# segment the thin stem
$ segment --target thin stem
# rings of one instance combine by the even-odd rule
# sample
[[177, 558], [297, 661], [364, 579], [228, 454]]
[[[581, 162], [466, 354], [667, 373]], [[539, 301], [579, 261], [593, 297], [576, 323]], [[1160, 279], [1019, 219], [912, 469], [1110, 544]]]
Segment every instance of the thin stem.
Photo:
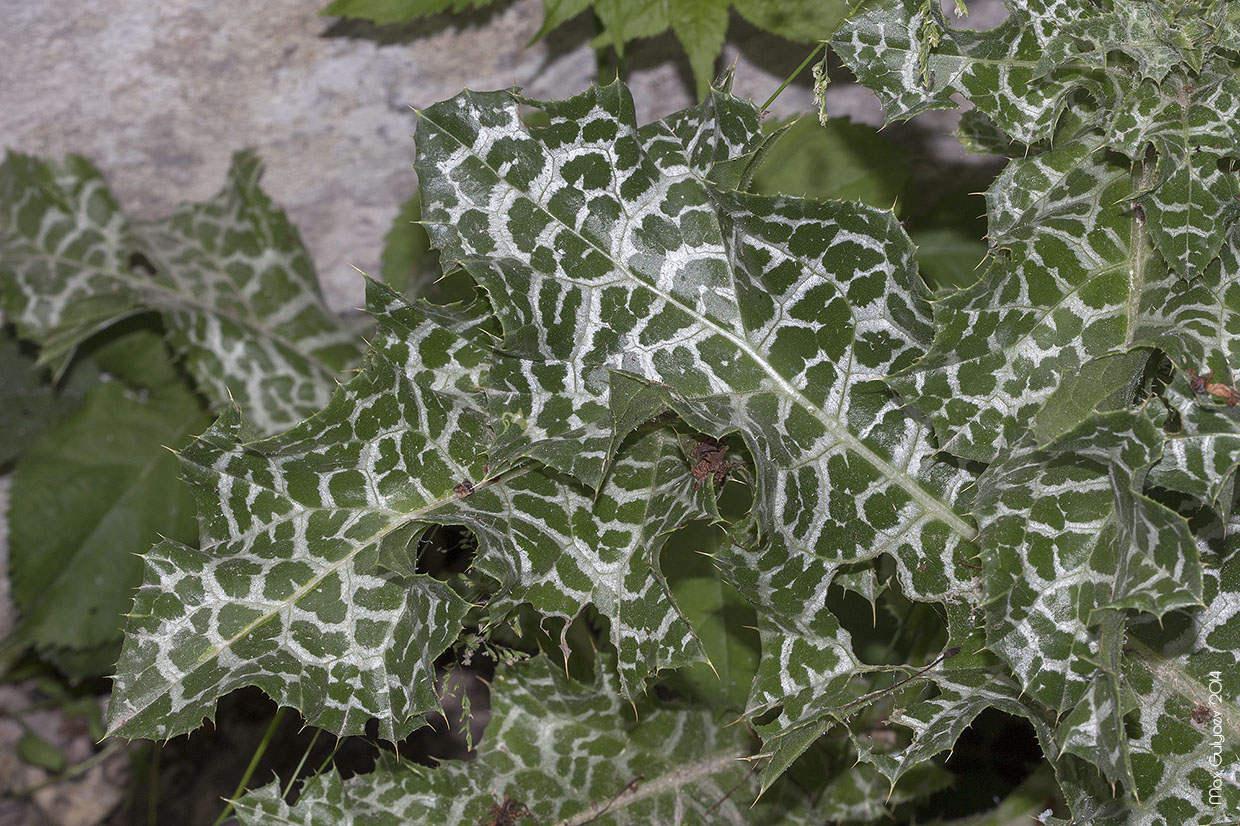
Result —
[[945, 651], [930, 664], [885, 688], [874, 691], [860, 697], [840, 707], [840, 712], [876, 698], [884, 694], [893, 692], [901, 686], [925, 674], [940, 663], [957, 655], [961, 651], [958, 646]]
[[814, 59], [825, 46], [825, 42], [820, 42], [817, 46], [793, 72], [789, 75], [772, 95], [767, 100], [760, 109], [765, 112], [778, 97]]
[[318, 736], [322, 733], [322, 729], [316, 728], [312, 737], [312, 739], [292, 775], [281, 796], [287, 798], [291, 791], [293, 785], [299, 776], [317, 740]]
[[245, 791], [252, 776], [271, 741], [286, 709], [280, 706], [275, 714], [242, 777], [226, 806], [212, 826], [220, 826], [231, 813], [234, 807], [234, 803]]

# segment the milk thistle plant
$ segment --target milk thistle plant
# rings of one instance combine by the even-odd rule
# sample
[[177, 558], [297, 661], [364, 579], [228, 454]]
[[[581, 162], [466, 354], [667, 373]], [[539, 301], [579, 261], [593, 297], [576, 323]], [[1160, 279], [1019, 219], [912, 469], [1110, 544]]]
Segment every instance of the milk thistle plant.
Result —
[[[200, 542], [155, 544], [128, 620], [108, 715], [113, 735], [162, 739], [198, 728], [224, 693], [252, 684], [326, 732], [398, 741], [441, 710], [444, 663], [492, 654], [491, 711], [475, 760], [428, 767], [387, 756], [367, 775], [317, 774], [293, 798], [271, 783], [235, 801], [242, 823], [808, 824], [932, 819], [954, 777], [947, 757], [980, 715], [1020, 720], [1043, 757], [1023, 785], [990, 795], [971, 823], [1031, 815], [1043, 824], [1218, 824], [1240, 817], [1240, 553], [1234, 469], [1240, 460], [1240, 243], [1235, 220], [1240, 210], [1240, 5], [1215, 0], [1010, 0], [1008, 19], [992, 32], [955, 31], [934, 2], [885, 0], [860, 6], [832, 35], [828, 49], [879, 96], [891, 120], [971, 101], [958, 134], [967, 149], [1008, 159], [986, 193], [986, 255], [970, 287], [934, 289], [919, 271], [921, 252], [890, 208], [753, 191], [782, 133], [763, 129], [761, 108], [716, 85], [700, 105], [642, 126], [620, 81], [554, 103], [472, 90], [418, 112], [415, 140], [423, 223], [444, 268], [477, 284], [472, 300], [440, 305], [370, 282], [367, 303], [376, 325], [362, 367], [317, 413], [276, 435], [258, 437], [235, 405], [178, 455], [199, 511]], [[426, 569], [427, 535], [448, 528], [473, 538], [468, 569], [450, 577]]]

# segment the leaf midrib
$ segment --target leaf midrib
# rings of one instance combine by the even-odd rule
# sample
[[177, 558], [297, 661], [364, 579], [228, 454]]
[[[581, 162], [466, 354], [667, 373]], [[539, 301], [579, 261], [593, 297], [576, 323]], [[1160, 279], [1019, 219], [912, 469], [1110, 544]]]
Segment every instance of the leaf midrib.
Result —
[[667, 773], [651, 778], [643, 778], [641, 782], [632, 785], [604, 806], [592, 804], [581, 812], [558, 821], [554, 826], [583, 826], [594, 822], [605, 812], [618, 811], [652, 797], [677, 792], [681, 787], [690, 785], [704, 778], [733, 767], [737, 761], [747, 759], [751, 754], [751, 750], [734, 748], [720, 751], [678, 767], [670, 769]]
[[[976, 530], [944, 503], [930, 494], [915, 480], [902, 473], [889, 462], [877, 454], [849, 431], [844, 424], [808, 399], [750, 346], [749, 342], [706, 316], [698, 316], [678, 298], [651, 285], [626, 265], [622, 265], [590, 238], [577, 231], [547, 209], [527, 191], [511, 184], [488, 161], [427, 115], [426, 110], [417, 110], [418, 117], [448, 137], [494, 174], [497, 181], [516, 192], [567, 231], [611, 261], [616, 272], [627, 273], [631, 280], [731, 342], [765, 372], [785, 395], [815, 416], [838, 442], [877, 469], [881, 475], [901, 488], [928, 513], [932, 513], [962, 538], [971, 539], [976, 535]], [[474, 260], [462, 258], [459, 262]], [[480, 257], [480, 263], [489, 263]]]
[[[177, 678], [177, 684], [184, 684], [184, 678], [198, 669], [209, 664], [222, 652], [230, 649], [247, 635], [294, 605], [317, 587], [325, 578], [346, 568], [359, 554], [396, 530], [414, 522], [436, 524], [425, 518], [429, 512], [459, 498], [451, 492], [438, 499], [432, 500], [411, 511], [396, 511], [389, 508], [351, 509], [353, 513], [383, 513], [398, 514], [401, 518], [392, 521], [363, 540], [356, 541], [353, 548], [338, 560], [323, 567], [320, 573], [313, 577], [282, 601], [278, 607], [264, 613], [221, 644], [204, 651], [193, 666]], [[166, 692], [161, 690], [152, 694], [148, 702], [130, 708], [123, 722], [109, 729], [109, 734], [114, 734], [161, 698]], [[494, 478], [481, 483], [475, 488], [502, 482], [524, 474], [533, 468], [533, 462], [525, 462]], [[133, 675], [132, 684], [139, 684], [145, 675], [154, 670], [158, 671], [158, 663], [153, 663]], [[348, 508], [301, 506], [305, 511], [340, 510]], [[197, 467], [217, 475], [219, 470], [194, 462]], [[242, 536], [229, 536], [225, 541], [240, 539]], [[203, 552], [213, 546], [204, 543]], [[168, 682], [160, 672], [161, 682]]]
[[[337, 377], [337, 371], [327, 365], [315, 354], [298, 346], [281, 334], [234, 311], [206, 303], [187, 293], [178, 291], [152, 278], [138, 278], [125, 272], [113, 270], [83, 261], [50, 253], [35, 247], [36, 252], [27, 256], [27, 260], [46, 261], [79, 270], [87, 270], [121, 282], [143, 298], [144, 308], [159, 312], [162, 316], [178, 304], [183, 305], [203, 313], [227, 319], [246, 329], [253, 331], [256, 338], [271, 340], [283, 349], [305, 359], [312, 369], [324, 380], [331, 380]], [[173, 300], [167, 304], [150, 300], [145, 296], [151, 292], [168, 296]]]

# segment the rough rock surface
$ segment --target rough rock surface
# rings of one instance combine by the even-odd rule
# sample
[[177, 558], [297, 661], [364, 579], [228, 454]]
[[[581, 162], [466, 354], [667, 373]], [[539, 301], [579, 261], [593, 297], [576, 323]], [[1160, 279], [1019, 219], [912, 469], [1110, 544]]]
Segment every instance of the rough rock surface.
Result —
[[[413, 191], [412, 108], [452, 96], [461, 88], [489, 89], [519, 86], [533, 97], [559, 97], [584, 89], [596, 76], [592, 23], [585, 15], [525, 49], [542, 22], [542, 0], [510, 0], [471, 14], [443, 15], [394, 31], [319, 16], [316, 0], [168, 0], [164, 2], [45, 0], [10, 5], [0, 30], [0, 145], [55, 158], [70, 152], [87, 155], [105, 172], [126, 208], [143, 218], [161, 215], [179, 201], [207, 198], [221, 186], [233, 150], [255, 146], [267, 163], [266, 188], [288, 211], [314, 253], [330, 304], [345, 311], [362, 305], [362, 281], [352, 266], [375, 273], [382, 240], [399, 203]], [[672, 37], [666, 36], [635, 44], [628, 57], [635, 97], [642, 120], [661, 116], [691, 103], [687, 64]], [[763, 101], [810, 51], [736, 22], [720, 65], [736, 64], [736, 91]], [[869, 92], [841, 84], [830, 89], [831, 112], [872, 123], [882, 122], [879, 107]], [[807, 73], [782, 95], [773, 112], [784, 116], [812, 108]], [[973, 2], [972, 25], [993, 26], [1004, 14], [997, 1]]]

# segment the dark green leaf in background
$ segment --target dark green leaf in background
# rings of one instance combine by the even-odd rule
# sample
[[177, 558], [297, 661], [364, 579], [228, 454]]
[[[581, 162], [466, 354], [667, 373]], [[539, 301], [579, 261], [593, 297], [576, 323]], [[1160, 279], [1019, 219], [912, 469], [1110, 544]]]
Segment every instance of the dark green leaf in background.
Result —
[[[543, 0], [544, 19], [535, 41], [585, 11], [593, 11], [601, 30], [591, 43], [596, 48], [611, 47], [622, 58], [628, 44], [636, 40], [655, 37], [671, 29], [687, 54], [698, 99], [704, 98], [716, 75], [716, 64], [724, 44], [730, 13], [733, 8], [751, 24], [781, 37], [808, 44], [828, 37], [849, 10], [848, 0]], [[322, 10], [322, 14], [367, 20], [380, 25], [406, 23], [444, 12], [461, 12], [493, 4], [496, 0], [334, 0]]]
[[54, 384], [49, 371], [37, 365], [33, 348], [20, 342], [7, 326], [0, 330], [0, 469], [20, 456], [36, 437], [77, 406], [93, 377], [84, 376], [85, 370], [74, 371], [58, 386]]
[[252, 152], [237, 153], [223, 191], [205, 203], [183, 206], [165, 219], [141, 224], [127, 221], [99, 172], [83, 159], [71, 157], [59, 165], [11, 152], [0, 166], [0, 290], [5, 312], [22, 337], [40, 344], [40, 361], [62, 371], [75, 349], [98, 331], [134, 315], [154, 311], [163, 317], [168, 337], [201, 391], [217, 409], [235, 401], [245, 409], [257, 428], [267, 433], [289, 425], [320, 408], [328, 399], [339, 371], [357, 355], [357, 340], [325, 306], [310, 259], [295, 229], [259, 188], [260, 162]]
[[829, 119], [824, 126], [814, 116], [804, 116], [788, 127], [779, 138], [754, 175], [751, 184], [752, 191], [769, 195], [779, 194], [821, 199], [856, 200], [881, 209], [893, 209], [904, 194], [912, 161], [907, 152], [890, 143], [871, 127], [853, 123], [846, 118]]
[[100, 383], [87, 392], [81, 407], [30, 443], [15, 470], [10, 505], [10, 573], [24, 637], [44, 652], [82, 674], [107, 674], [115, 662], [123, 624], [142, 573], [142, 556], [161, 535], [192, 543], [197, 537], [194, 503], [188, 488], [180, 481], [175, 457], [168, 448], [183, 448], [209, 421], [198, 398], [174, 372], [158, 335], [139, 331], [114, 342], [95, 355], [100, 366], [143, 377], [152, 384], [138, 387], [117, 379]]
[[382, 25], [387, 24], [404, 23], [434, 14], [449, 12], [458, 13], [492, 4], [496, 0], [334, 0], [323, 9], [322, 14], [364, 19]]

